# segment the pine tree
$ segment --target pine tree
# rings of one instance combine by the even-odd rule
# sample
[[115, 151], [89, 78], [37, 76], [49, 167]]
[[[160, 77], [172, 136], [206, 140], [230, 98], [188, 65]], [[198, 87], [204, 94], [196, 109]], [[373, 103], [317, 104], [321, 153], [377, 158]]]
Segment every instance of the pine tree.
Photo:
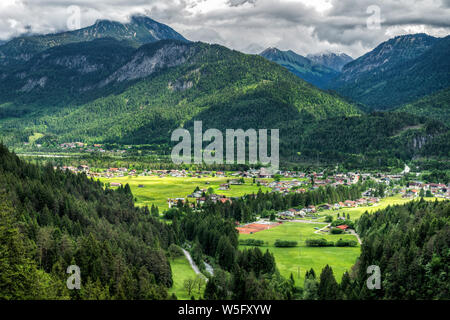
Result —
[[36, 266], [30, 258], [16, 223], [15, 222], [14, 212], [12, 208], [6, 200], [6, 196], [0, 193], [0, 287], [0, 299], [12, 300], [27, 299], [33, 299], [44, 298], [40, 289], [39, 276]]
[[310, 269], [312, 270], [306, 272], [303, 289], [303, 299], [306, 300], [318, 300], [319, 298], [318, 290], [319, 288], [319, 284], [315, 277], [315, 273], [313, 269]]
[[327, 264], [323, 269], [320, 276], [320, 280], [318, 290], [319, 300], [335, 300], [339, 298], [339, 287], [333, 274], [332, 268]]

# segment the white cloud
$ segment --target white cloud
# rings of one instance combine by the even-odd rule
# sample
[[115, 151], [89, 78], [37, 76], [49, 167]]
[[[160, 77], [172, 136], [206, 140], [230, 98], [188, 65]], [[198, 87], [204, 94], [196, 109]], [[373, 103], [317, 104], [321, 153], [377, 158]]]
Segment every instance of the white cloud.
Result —
[[[144, 13], [161, 22], [169, 25], [189, 38], [195, 40], [222, 44], [238, 50], [254, 53], [261, 48], [276, 46], [282, 49], [291, 49], [301, 54], [313, 53], [326, 50], [334, 50], [347, 53], [355, 57], [360, 55], [382, 42], [395, 35], [416, 32], [424, 32], [437, 36], [444, 36], [450, 33], [450, 9], [449, 0], [263, 0], [76, 0], [0, 0], [0, 39], [10, 38], [25, 32], [44, 33], [61, 31], [67, 29], [67, 7], [74, 5], [81, 7], [81, 27], [91, 25], [98, 19], [106, 18], [124, 22], [132, 13]], [[382, 23], [380, 29], [368, 29], [366, 24], [369, 15], [365, 10], [372, 5], [379, 6]]]

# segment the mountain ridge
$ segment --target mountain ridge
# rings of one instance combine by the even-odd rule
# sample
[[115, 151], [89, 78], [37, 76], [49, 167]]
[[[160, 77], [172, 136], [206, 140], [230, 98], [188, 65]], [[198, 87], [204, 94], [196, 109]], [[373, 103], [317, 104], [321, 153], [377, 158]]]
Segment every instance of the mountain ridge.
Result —
[[9, 65], [29, 60], [32, 56], [49, 48], [56, 46], [77, 42], [83, 42], [100, 38], [111, 37], [120, 40], [127, 40], [135, 42], [139, 45], [167, 39], [172, 39], [182, 41], [189, 41], [180, 34], [168, 26], [158, 22], [146, 16], [133, 15], [128, 23], [123, 23], [110, 20], [98, 20], [92, 25], [81, 29], [50, 34], [43, 35], [23, 36], [12, 39], [0, 47], [0, 65]]
[[450, 51], [450, 36], [442, 38], [436, 38], [423, 34], [396, 37], [381, 44], [368, 53], [344, 66], [341, 75], [329, 87], [344, 96], [352, 100], [366, 105], [372, 110], [389, 110], [445, 88], [450, 85], [450, 62], [448, 58]]
[[331, 80], [338, 76], [338, 72], [325, 66], [318, 64], [303, 56], [298, 54], [291, 50], [283, 51], [276, 48], [268, 48], [259, 54], [259, 55], [284, 67], [297, 76], [302, 79], [320, 88], [325, 88]]

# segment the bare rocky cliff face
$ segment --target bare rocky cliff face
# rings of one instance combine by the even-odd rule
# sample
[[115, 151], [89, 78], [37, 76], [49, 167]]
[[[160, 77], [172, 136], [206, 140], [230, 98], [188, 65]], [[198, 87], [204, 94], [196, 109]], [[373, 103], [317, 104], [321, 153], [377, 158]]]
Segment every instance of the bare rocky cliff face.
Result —
[[73, 56], [58, 58], [53, 61], [57, 65], [66, 67], [66, 68], [78, 71], [80, 73], [85, 74], [97, 71], [103, 67], [103, 64], [99, 64], [91, 63], [89, 62], [87, 57], [83, 55], [75, 55], [77, 56]]
[[133, 56], [131, 60], [106, 79], [100, 83], [100, 88], [113, 82], [121, 82], [139, 79], [147, 77], [156, 72], [163, 69], [177, 66], [184, 63], [195, 54], [195, 48], [189, 44], [185, 43], [168, 43], [150, 54], [144, 49], [140, 50]]
[[[145, 78], [162, 70], [196, 62], [196, 54], [201, 51], [202, 46], [189, 42], [174, 40], [165, 40], [155, 43], [146, 44], [137, 49], [114, 39], [99, 39], [91, 42], [72, 44], [50, 49], [36, 55], [29, 61], [15, 68], [0, 70], [0, 84], [6, 95], [36, 93], [62, 89], [74, 93], [84, 93], [112, 85]], [[168, 89], [172, 91], [182, 91], [192, 88], [199, 74], [198, 70], [194, 73], [168, 83]]]

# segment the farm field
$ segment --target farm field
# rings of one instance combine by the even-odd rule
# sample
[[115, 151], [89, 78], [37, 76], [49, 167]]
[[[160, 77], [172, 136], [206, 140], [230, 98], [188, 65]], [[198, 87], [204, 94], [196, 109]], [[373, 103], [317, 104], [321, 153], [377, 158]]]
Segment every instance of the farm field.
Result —
[[[184, 288], [184, 281], [189, 278], [194, 279], [198, 276], [194, 272], [185, 256], [184, 256], [173, 259], [170, 259], [170, 263], [172, 271], [173, 282], [173, 286], [168, 290], [169, 294], [175, 293], [175, 294], [179, 300], [190, 300], [191, 296], [188, 296], [187, 292]], [[192, 294], [196, 299], [201, 298], [196, 291]]]
[[[137, 200], [137, 205], [142, 206], [150, 206], [154, 204], [160, 208], [160, 211], [168, 208], [167, 198], [183, 198], [192, 193], [197, 186], [201, 189], [213, 188], [215, 193], [225, 195], [231, 197], [236, 196], [242, 196], [246, 194], [256, 193], [260, 188], [263, 192], [270, 191], [269, 188], [252, 183], [252, 178], [245, 179], [245, 184], [241, 185], [231, 185], [229, 190], [219, 190], [220, 185], [234, 178], [227, 177], [204, 177], [200, 178], [192, 177], [171, 177], [145, 176], [139, 176], [135, 177], [129, 176], [124, 177], [108, 178], [100, 178], [100, 181], [107, 183], [117, 182], [123, 185], [129, 184], [133, 194]], [[140, 189], [139, 185], [143, 185]]]
[[[324, 238], [330, 241], [336, 241], [340, 239], [347, 239], [356, 240], [356, 237], [352, 235], [339, 235], [315, 234], [315, 228], [322, 228], [326, 224], [314, 223], [286, 222], [279, 226], [268, 230], [264, 230], [253, 234], [240, 234], [239, 239], [252, 239], [263, 240], [269, 244], [260, 248], [263, 252], [267, 249], [274, 254], [277, 266], [281, 274], [287, 278], [293, 273], [297, 286], [303, 286], [305, 272], [311, 268], [315, 270], [316, 274], [320, 274], [321, 270], [328, 264], [332, 267], [335, 277], [339, 283], [343, 274], [352, 267], [360, 253], [360, 247], [305, 247], [305, 240], [311, 238]], [[291, 248], [280, 248], [273, 246], [276, 239], [295, 241], [299, 242], [299, 246]], [[240, 249], [248, 248], [250, 246], [242, 246], [241, 244]]]

